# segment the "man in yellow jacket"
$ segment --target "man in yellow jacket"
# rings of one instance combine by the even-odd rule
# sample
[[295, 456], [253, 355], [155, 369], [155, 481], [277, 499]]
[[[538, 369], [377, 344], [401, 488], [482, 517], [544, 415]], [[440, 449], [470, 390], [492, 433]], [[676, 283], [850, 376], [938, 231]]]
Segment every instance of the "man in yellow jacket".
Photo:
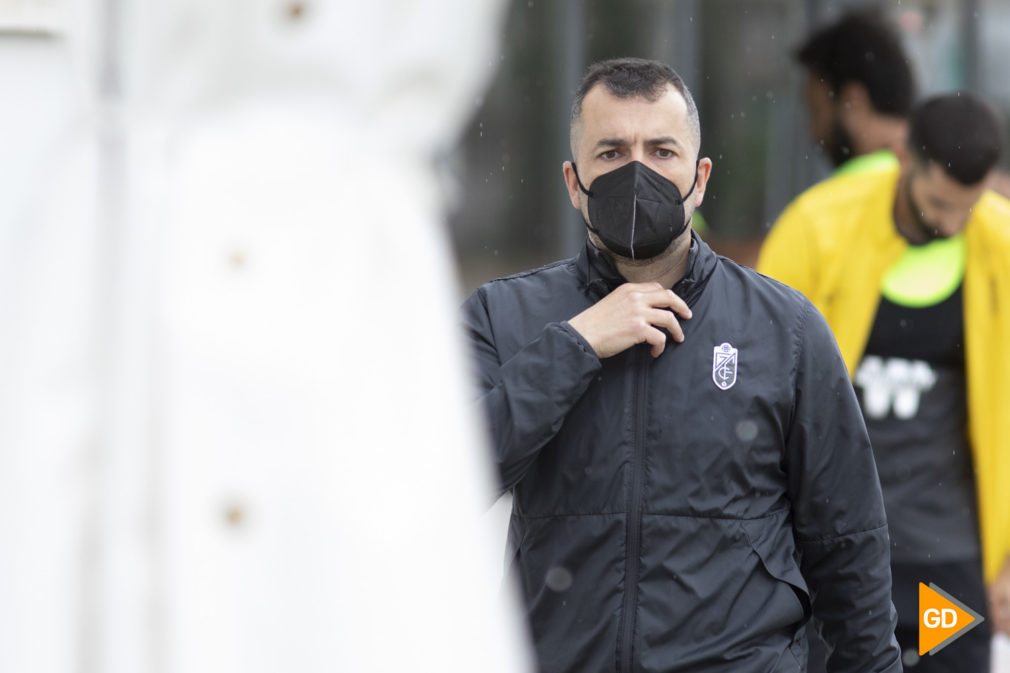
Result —
[[[898, 612], [898, 636], [908, 668], [917, 671], [989, 671], [989, 629], [1010, 633], [1010, 202], [988, 189], [1003, 144], [1000, 125], [990, 107], [976, 97], [963, 93], [935, 97], [916, 106], [911, 117], [907, 150], [899, 154], [900, 165], [890, 169], [835, 176], [812, 187], [787, 207], [765, 242], [757, 269], [804, 292], [830, 323], [860, 398], [877, 461], [889, 523], [894, 602]], [[989, 619], [935, 656], [917, 659], [917, 583], [935, 583]]]

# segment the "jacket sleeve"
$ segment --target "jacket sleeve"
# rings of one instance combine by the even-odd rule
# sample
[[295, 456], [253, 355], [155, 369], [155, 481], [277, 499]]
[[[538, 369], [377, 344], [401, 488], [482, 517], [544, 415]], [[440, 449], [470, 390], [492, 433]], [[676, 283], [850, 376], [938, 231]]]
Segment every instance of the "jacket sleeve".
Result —
[[542, 449], [559, 431], [570, 409], [581, 397], [601, 367], [601, 362], [589, 344], [566, 322], [549, 322], [535, 338], [503, 361], [496, 340], [494, 326], [505, 329], [520, 316], [491, 316], [486, 295], [481, 288], [463, 306], [465, 328], [475, 361], [480, 400], [484, 407], [503, 490], [510, 490], [521, 480]]
[[862, 415], [847, 372], [827, 324], [815, 308], [806, 303], [797, 329], [794, 411], [786, 442], [786, 459], [796, 541], [801, 557], [801, 569], [811, 591], [814, 624], [828, 648], [828, 673], [901, 672], [900, 653], [894, 635], [896, 616], [891, 600], [889, 541], [878, 475]]

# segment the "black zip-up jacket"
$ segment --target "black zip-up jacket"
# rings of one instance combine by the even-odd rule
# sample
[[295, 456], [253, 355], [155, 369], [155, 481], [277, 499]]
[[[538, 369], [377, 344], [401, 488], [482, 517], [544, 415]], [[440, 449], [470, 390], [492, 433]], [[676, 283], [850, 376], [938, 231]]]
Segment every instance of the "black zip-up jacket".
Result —
[[686, 341], [672, 342], [656, 360], [642, 344], [603, 361], [567, 322], [624, 282], [605, 255], [589, 244], [580, 256], [483, 285], [465, 302], [465, 320], [477, 357], [479, 379], [503, 486], [515, 496], [510, 532], [541, 669], [547, 673], [713, 672], [756, 673], [805, 670], [804, 624], [811, 615], [834, 652], [827, 665], [833, 673], [901, 671], [891, 602], [888, 540], [878, 478], [861, 414], [846, 370], [824, 319], [801, 294], [715, 254], [694, 236], [686, 276], [672, 288], [692, 308], [693, 319], [681, 321]]

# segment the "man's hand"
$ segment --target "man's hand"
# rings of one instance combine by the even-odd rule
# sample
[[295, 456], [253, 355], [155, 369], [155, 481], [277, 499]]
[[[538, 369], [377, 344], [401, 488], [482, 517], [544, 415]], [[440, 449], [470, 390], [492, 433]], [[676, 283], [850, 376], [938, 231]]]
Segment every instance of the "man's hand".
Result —
[[674, 313], [688, 320], [693, 314], [684, 301], [673, 292], [654, 283], [624, 283], [597, 303], [568, 321], [571, 326], [590, 344], [600, 359], [611, 357], [637, 344], [645, 342], [650, 344], [652, 357], [658, 357], [664, 350], [667, 337], [659, 328], [665, 328], [677, 342], [684, 342], [683, 331]]
[[1010, 637], [1010, 559], [1009, 557], [989, 588], [989, 612], [994, 632], [1002, 632]]

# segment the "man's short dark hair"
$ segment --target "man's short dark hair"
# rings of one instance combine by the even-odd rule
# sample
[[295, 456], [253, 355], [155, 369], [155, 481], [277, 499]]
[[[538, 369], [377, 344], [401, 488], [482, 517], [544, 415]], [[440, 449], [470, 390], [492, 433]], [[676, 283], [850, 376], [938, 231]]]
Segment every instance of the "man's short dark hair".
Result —
[[860, 83], [867, 91], [872, 105], [878, 113], [900, 117], [907, 117], [914, 100], [914, 81], [909, 62], [902, 47], [900, 37], [879, 11], [857, 10], [846, 14], [836, 22], [822, 28], [809, 37], [794, 53], [798, 61], [827, 84], [831, 91], [837, 95], [847, 83]]
[[587, 94], [596, 84], [601, 83], [605, 85], [609, 93], [619, 98], [641, 97], [651, 102], [658, 100], [666, 90], [667, 85], [671, 85], [681, 94], [687, 105], [688, 121], [696, 143], [700, 144], [700, 121], [696, 104], [687, 86], [677, 72], [669, 66], [658, 61], [629, 57], [625, 57], [596, 62], [590, 66], [577, 89], [571, 110], [570, 122], [573, 130], [581, 115], [583, 100]]
[[910, 154], [924, 162], [933, 161], [952, 178], [964, 185], [975, 185], [987, 176], [996, 165], [1002, 152], [1003, 140], [1002, 124], [992, 107], [980, 98], [965, 91], [930, 98], [918, 104], [911, 113], [908, 140]]

